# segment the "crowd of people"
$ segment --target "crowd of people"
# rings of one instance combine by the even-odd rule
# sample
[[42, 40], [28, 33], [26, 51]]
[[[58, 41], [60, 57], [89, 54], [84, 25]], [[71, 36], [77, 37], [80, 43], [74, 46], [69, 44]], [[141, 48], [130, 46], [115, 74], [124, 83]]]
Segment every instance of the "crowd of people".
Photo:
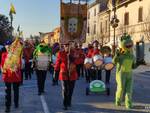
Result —
[[[6, 112], [10, 112], [11, 102], [11, 86], [13, 86], [14, 94], [14, 103], [16, 108], [20, 107], [19, 106], [19, 86], [24, 84], [23, 83], [23, 79], [27, 80], [32, 78], [32, 74], [36, 71], [37, 81], [38, 95], [43, 95], [45, 92], [45, 82], [47, 74], [48, 71], [52, 77], [52, 84], [53, 86], [58, 85], [58, 80], [62, 81], [61, 82], [63, 102], [63, 109], [66, 110], [72, 105], [72, 97], [74, 89], [76, 82], [77, 79], [78, 81], [81, 77], [85, 77], [86, 82], [89, 83], [94, 80], [102, 80], [102, 72], [103, 68], [106, 72], [106, 74], [105, 83], [107, 88], [108, 88], [110, 84], [110, 80], [111, 72], [112, 68], [110, 69], [105, 68], [105, 65], [103, 60], [101, 60], [109, 57], [112, 58], [111, 51], [111, 50], [108, 46], [104, 47], [101, 47], [98, 41], [94, 41], [93, 43], [88, 45], [88, 47], [84, 48], [82, 48], [82, 44], [80, 43], [73, 42], [63, 43], [65, 44], [56, 43], [52, 45], [47, 44], [43, 41], [42, 41], [36, 46], [32, 44], [27, 41], [23, 41], [19, 38], [16, 38], [15, 41], [11, 42], [5, 43], [5, 48], [2, 49], [1, 60], [1, 68], [2, 72], [3, 80], [5, 83], [6, 88], [5, 90], [6, 94], [5, 98]], [[89, 62], [85, 62], [85, 60], [90, 59], [91, 59], [95, 60], [96, 58], [100, 61], [94, 64], [90, 64], [90, 60]], [[108, 94], [109, 96], [109, 91]]]

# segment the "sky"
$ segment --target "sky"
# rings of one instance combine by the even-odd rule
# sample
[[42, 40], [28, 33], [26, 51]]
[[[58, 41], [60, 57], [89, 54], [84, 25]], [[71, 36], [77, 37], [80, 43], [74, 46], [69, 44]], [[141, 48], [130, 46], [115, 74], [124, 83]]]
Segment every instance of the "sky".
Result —
[[16, 11], [16, 15], [14, 15], [13, 28], [14, 26], [16, 31], [19, 24], [20, 26], [20, 30], [23, 30], [23, 33], [24, 37], [28, 38], [31, 35], [39, 35], [39, 32], [49, 32], [53, 30], [56, 27], [60, 26], [60, 0], [0, 0], [0, 14], [5, 14], [3, 15], [9, 16], [10, 5], [12, 2], [15, 7]]
[[[23, 34], [25, 38], [29, 38], [31, 34], [32, 35], [39, 35], [39, 32], [50, 32], [55, 28], [59, 26], [60, 26], [60, 0], [0, 0], [0, 14], [5, 14], [3, 15], [9, 16], [10, 4], [12, 3], [14, 6], [16, 10], [16, 15], [14, 15], [13, 27], [17, 30], [17, 28], [20, 24], [20, 30], [23, 30]], [[62, 0], [65, 1], [67, 0]], [[93, 1], [95, 0], [90, 0]]]

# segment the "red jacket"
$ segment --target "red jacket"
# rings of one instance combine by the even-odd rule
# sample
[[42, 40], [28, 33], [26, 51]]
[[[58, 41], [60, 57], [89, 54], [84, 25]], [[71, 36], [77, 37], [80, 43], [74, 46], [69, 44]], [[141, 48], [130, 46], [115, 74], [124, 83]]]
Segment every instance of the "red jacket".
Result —
[[76, 50], [75, 55], [76, 59], [75, 57], [75, 62], [78, 66], [78, 64], [83, 64], [84, 63], [85, 55], [82, 49], [76, 49], [75, 52]]
[[27, 63], [29, 63], [29, 61], [33, 53], [33, 48], [31, 48], [27, 47], [29, 48], [24, 48], [23, 51], [26, 64]]
[[88, 52], [87, 57], [92, 58], [94, 55], [99, 54], [100, 54], [100, 50], [98, 49], [94, 50], [94, 48], [92, 48], [88, 50]]
[[[21, 67], [20, 67], [17, 69], [17, 72], [11, 72], [11, 70], [10, 69], [7, 69], [5, 73], [2, 73], [2, 77], [4, 82], [8, 82], [8, 83], [20, 82], [21, 81]], [[8, 53], [6, 52], [2, 54], [2, 59], [1, 59], [1, 66], [3, 68], [4, 64], [7, 57]], [[20, 58], [20, 64], [21, 64], [21, 58]], [[21, 65], [20, 66], [21, 66]]]
[[[69, 72], [68, 67], [68, 54], [64, 51], [60, 51], [57, 56], [55, 67], [54, 67], [56, 71], [60, 70], [59, 75], [59, 80], [77, 80], [78, 77], [77, 74], [75, 61], [72, 62], [70, 68], [70, 75], [68, 78], [68, 72], [69, 74], [68, 70]], [[73, 52], [70, 54], [73, 55]]]

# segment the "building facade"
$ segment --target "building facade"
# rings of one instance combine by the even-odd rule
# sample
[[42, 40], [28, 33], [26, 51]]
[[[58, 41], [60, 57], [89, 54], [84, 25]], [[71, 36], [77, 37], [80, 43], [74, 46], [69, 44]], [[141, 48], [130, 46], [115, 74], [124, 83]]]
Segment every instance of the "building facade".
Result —
[[110, 10], [108, 10], [107, 5], [107, 1], [105, 0], [100, 0], [100, 9], [98, 13], [98, 29], [97, 34], [98, 32], [97, 38], [98, 36], [98, 40], [102, 46], [110, 42]]
[[60, 32], [60, 27], [55, 28], [52, 32], [42, 33], [40, 31], [40, 36], [41, 40], [42, 40], [47, 44], [53, 45], [53, 44], [58, 42], [59, 44]]
[[[150, 4], [150, 0], [120, 0], [119, 5], [118, 3], [116, 13], [118, 20], [119, 18], [119, 23], [117, 28], [116, 29], [116, 40], [118, 40], [120, 36], [124, 33], [127, 33], [131, 35], [133, 39], [134, 43], [134, 53], [137, 59], [142, 53], [144, 56], [144, 58], [146, 63], [150, 63], [149, 56], [150, 58], [150, 34], [149, 36], [150, 28], [150, 7], [149, 9]], [[110, 25], [110, 38], [114, 37], [113, 36], [113, 33], [114, 31], [112, 27]], [[114, 14], [113, 11], [112, 9], [110, 16], [111, 18]], [[143, 44], [144, 42], [144, 45], [140, 45]], [[141, 46], [143, 47], [140, 47]], [[142, 50], [139, 50], [140, 49]]]
[[47, 44], [52, 44], [52, 41], [51, 41], [54, 36], [54, 32], [41, 33], [40, 31], [40, 39], [42, 40]]
[[[133, 39], [134, 43], [134, 53], [137, 59], [142, 53], [144, 56], [144, 58], [146, 63], [150, 63], [149, 56], [150, 58], [150, 7], [149, 9], [150, 4], [150, 0], [119, 0], [118, 4], [116, 4], [117, 8], [116, 13], [116, 15], [119, 20], [118, 27], [116, 28], [115, 35], [115, 41], [117, 46], [119, 41], [120, 36], [124, 33], [127, 33], [131, 35]], [[96, 39], [103, 45], [108, 45], [113, 46], [114, 33], [114, 29], [112, 28], [110, 23], [111, 19], [114, 15], [114, 10], [112, 9], [113, 10], [108, 9], [108, 0], [99, 0], [89, 6], [88, 11], [88, 21], [87, 26], [88, 24], [87, 33], [87, 43], [91, 42]], [[94, 15], [94, 11], [96, 8], [98, 12], [97, 13], [95, 17]], [[94, 26], [96, 26], [95, 30], [97, 31], [94, 31]]]
[[60, 34], [60, 27], [58, 27], [53, 30], [54, 34], [53, 38], [51, 38], [51, 41], [54, 43], [58, 42], [59, 44]]
[[88, 5], [87, 20], [87, 31], [86, 42], [89, 43], [90, 43], [94, 40], [98, 40], [98, 14], [100, 6], [99, 0], [96, 0], [96, 1], [92, 3], [89, 5]]

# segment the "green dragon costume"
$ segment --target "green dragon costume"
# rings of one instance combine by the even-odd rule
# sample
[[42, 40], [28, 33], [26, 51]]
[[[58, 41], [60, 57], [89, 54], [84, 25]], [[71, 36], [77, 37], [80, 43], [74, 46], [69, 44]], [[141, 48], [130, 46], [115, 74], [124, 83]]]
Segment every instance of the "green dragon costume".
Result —
[[132, 47], [133, 49], [133, 41], [131, 40], [131, 36], [126, 34], [124, 34], [121, 38], [120, 42], [120, 46], [121, 46], [119, 50], [117, 50], [115, 55], [113, 59], [113, 63], [116, 64], [116, 78], [117, 86], [116, 97], [115, 104], [118, 106], [122, 105], [121, 104], [121, 102], [122, 98], [124, 92], [125, 94], [125, 105], [127, 109], [130, 109], [132, 106], [132, 83], [133, 85], [132, 70], [134, 68], [136, 68], [135, 59], [134, 55], [133, 54]]
[[50, 55], [52, 52], [52, 48], [48, 47], [48, 45], [44, 43], [40, 43], [36, 48], [34, 52], [33, 53], [34, 58], [35, 58], [41, 53], [45, 53], [46, 55]]

